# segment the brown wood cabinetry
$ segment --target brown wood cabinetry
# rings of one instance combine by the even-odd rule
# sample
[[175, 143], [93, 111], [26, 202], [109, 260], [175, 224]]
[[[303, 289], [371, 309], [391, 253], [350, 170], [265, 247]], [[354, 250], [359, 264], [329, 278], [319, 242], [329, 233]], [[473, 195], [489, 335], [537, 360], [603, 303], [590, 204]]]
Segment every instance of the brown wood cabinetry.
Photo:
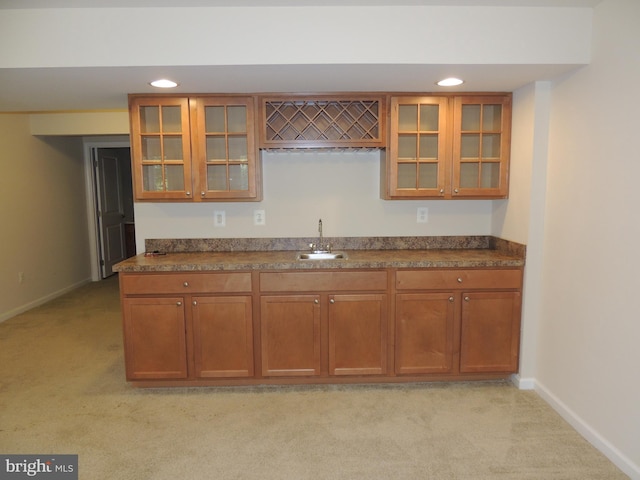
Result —
[[381, 148], [385, 147], [386, 119], [386, 97], [382, 95], [345, 94], [341, 95], [270, 96], [260, 98], [260, 148]]
[[251, 377], [254, 373], [251, 281], [251, 273], [177, 274], [169, 273], [135, 274], [121, 273], [120, 282], [122, 302], [126, 368], [128, 380], [162, 379], [166, 380], [220, 377]]
[[462, 296], [460, 359], [460, 369], [461, 373], [478, 372], [516, 372], [518, 368], [518, 358], [520, 335], [520, 322], [521, 296], [520, 292], [464, 292]]
[[194, 349], [195, 377], [200, 378], [233, 377], [252, 377], [254, 372], [253, 344], [252, 297], [248, 295], [236, 296], [192, 296], [193, 347]]
[[206, 94], [186, 96], [174, 95], [129, 95], [133, 173], [135, 198], [139, 201], [259, 201], [263, 197], [259, 149], [333, 148], [368, 148], [385, 149], [381, 175], [381, 196], [385, 199], [494, 199], [508, 197], [512, 94], [506, 93], [439, 95], [426, 94], [345, 93], [310, 95], [238, 95]]
[[383, 167], [382, 184], [382, 197], [386, 199], [401, 199], [506, 198], [508, 194], [508, 176], [510, 152], [511, 114], [511, 94], [492, 94], [487, 95], [433, 96], [392, 96], [390, 102], [390, 132], [389, 145]]
[[449, 372], [465, 374], [472, 373], [515, 373], [518, 368], [522, 274], [520, 269], [432, 269], [426, 270], [402, 270], [397, 272], [396, 281], [397, 294], [396, 305], [396, 370], [397, 374], [416, 373]]
[[[261, 295], [261, 325], [262, 371], [265, 376], [377, 375], [386, 373], [387, 344], [387, 271], [366, 271], [276, 272], [260, 273], [260, 291], [270, 293]], [[364, 293], [375, 290], [381, 293]]]
[[420, 374], [453, 373], [454, 335], [455, 326], [454, 317], [454, 297], [448, 293], [417, 293], [413, 294], [396, 294], [396, 334], [395, 369], [397, 374]]
[[123, 298], [125, 353], [127, 379], [131, 380], [152, 379], [186, 379], [188, 375], [186, 347], [187, 343], [184, 305], [185, 301], [184, 297], [145, 297]]
[[319, 295], [278, 295], [272, 296], [266, 295], [261, 297], [261, 333], [262, 375], [267, 376], [320, 376], [321, 364], [320, 339], [320, 316]]
[[168, 95], [147, 96], [131, 95], [129, 99], [132, 157], [135, 199], [141, 201], [256, 201], [261, 199], [261, 178], [255, 131], [255, 99], [251, 96], [229, 96], [207, 95], [185, 97]]
[[140, 201], [149, 200], [158, 201], [165, 200], [176, 201], [192, 199], [192, 161], [189, 99], [185, 97], [162, 96], [144, 97], [129, 97], [129, 104], [131, 143], [132, 173], [135, 199]]
[[353, 295], [329, 295], [328, 321], [329, 339], [329, 375], [384, 375], [387, 371], [387, 294], [359, 294]]
[[430, 268], [338, 269], [180, 273], [120, 273], [127, 380], [140, 385], [203, 385], [281, 383], [324, 383], [409, 381], [499, 378], [517, 371], [519, 351], [522, 268]]

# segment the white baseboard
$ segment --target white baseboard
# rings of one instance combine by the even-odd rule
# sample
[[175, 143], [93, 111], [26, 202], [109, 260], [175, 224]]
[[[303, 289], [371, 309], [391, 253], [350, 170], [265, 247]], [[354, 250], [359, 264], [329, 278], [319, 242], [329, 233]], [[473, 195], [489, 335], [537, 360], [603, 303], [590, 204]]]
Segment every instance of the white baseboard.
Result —
[[640, 467], [632, 461], [602, 436], [543, 385], [534, 379], [531, 379], [534, 385], [534, 389], [554, 410], [589, 442], [602, 453], [621, 470], [633, 480], [640, 480]]
[[91, 277], [57, 291], [40, 298], [4, 313], [0, 314], [0, 323], [1, 323], [11, 318], [48, 302], [69, 292], [86, 284], [92, 282]]
[[534, 378], [522, 378], [519, 374], [515, 374], [511, 376], [511, 381], [518, 389], [523, 390], [534, 390], [536, 384]]

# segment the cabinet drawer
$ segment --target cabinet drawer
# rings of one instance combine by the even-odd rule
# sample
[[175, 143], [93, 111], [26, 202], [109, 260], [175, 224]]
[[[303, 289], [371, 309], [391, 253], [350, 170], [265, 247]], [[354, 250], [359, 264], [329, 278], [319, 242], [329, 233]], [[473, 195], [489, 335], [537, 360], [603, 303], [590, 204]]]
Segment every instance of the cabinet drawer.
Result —
[[309, 291], [313, 292], [324, 291], [352, 291], [387, 290], [387, 271], [349, 272], [314, 272], [302, 272], [260, 273], [260, 291], [265, 292], [286, 292]]
[[518, 269], [482, 269], [478, 270], [464, 269], [429, 269], [427, 270], [408, 270], [398, 271], [396, 275], [396, 289], [401, 290], [423, 290], [454, 289], [519, 289], [522, 285], [522, 271]]
[[251, 292], [251, 273], [245, 272], [243, 273], [177, 273], [131, 274], [121, 274], [120, 283], [124, 295], [151, 294], [200, 293], [220, 293]]

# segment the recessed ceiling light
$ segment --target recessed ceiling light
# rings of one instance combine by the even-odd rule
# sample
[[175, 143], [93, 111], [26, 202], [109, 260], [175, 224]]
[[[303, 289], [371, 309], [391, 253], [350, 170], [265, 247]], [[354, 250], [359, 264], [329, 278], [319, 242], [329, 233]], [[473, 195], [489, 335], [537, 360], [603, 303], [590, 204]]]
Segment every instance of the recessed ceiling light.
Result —
[[150, 82], [150, 85], [155, 87], [162, 88], [173, 88], [179, 85], [175, 82], [167, 79], [161, 79]]
[[444, 79], [437, 82], [438, 87], [439, 86], [445, 86], [445, 87], [461, 85], [464, 81], [458, 78], [453, 77], [449, 77], [449, 78]]

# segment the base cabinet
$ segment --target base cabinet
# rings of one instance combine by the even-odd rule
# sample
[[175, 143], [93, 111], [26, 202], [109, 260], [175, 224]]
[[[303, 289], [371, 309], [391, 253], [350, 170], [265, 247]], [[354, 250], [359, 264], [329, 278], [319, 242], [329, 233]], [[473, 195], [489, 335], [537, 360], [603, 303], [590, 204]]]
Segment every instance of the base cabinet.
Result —
[[521, 296], [519, 292], [471, 292], [463, 294], [461, 320], [460, 367], [460, 371], [464, 373], [475, 372], [516, 372], [518, 367], [518, 356], [520, 336], [520, 322]]
[[418, 374], [449, 373], [453, 372], [455, 298], [452, 293], [417, 293], [415, 294], [397, 294], [396, 299], [396, 333], [395, 370], [397, 374]]
[[396, 331], [395, 370], [398, 375], [443, 373], [462, 374], [507, 374], [517, 372], [519, 351], [522, 274], [521, 269], [425, 269], [421, 270], [401, 270], [396, 273], [396, 287], [399, 292], [396, 296]]
[[253, 345], [253, 320], [251, 288], [251, 273], [177, 273], [120, 274], [120, 284], [127, 379], [132, 381], [153, 380], [193, 380], [198, 378], [235, 377], [245, 378], [254, 376]]
[[127, 298], [123, 299], [124, 323], [124, 340], [127, 378], [131, 380], [154, 379], [186, 379], [188, 375], [186, 344], [187, 346], [184, 301], [184, 297], [153, 297], [149, 298]]
[[254, 373], [252, 309], [252, 296], [200, 296], [192, 298], [192, 312], [195, 368], [195, 377], [200, 378], [237, 377], [252, 377]]
[[125, 273], [120, 275], [127, 380], [141, 386], [307, 383], [394, 382], [501, 378], [518, 371], [522, 277], [522, 268], [427, 268], [423, 269], [343, 269], [217, 273]]
[[329, 339], [329, 375], [382, 375], [387, 373], [387, 306], [386, 295], [378, 294], [361, 294], [359, 295], [330, 295], [328, 313]]
[[261, 340], [262, 374], [266, 376], [320, 376], [321, 366], [320, 337], [320, 308], [318, 295], [276, 295], [276, 296], [261, 296]]

